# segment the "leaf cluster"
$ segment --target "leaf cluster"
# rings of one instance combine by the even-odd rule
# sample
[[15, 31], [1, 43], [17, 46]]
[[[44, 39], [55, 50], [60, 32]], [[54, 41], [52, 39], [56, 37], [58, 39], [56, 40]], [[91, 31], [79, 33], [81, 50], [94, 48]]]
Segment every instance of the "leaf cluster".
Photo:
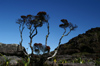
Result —
[[49, 53], [50, 51], [50, 47], [42, 44], [40, 43], [35, 43], [33, 47], [34, 52], [38, 55], [41, 53], [45, 54], [43, 53]]
[[26, 15], [28, 16], [22, 15], [20, 19], [18, 19], [16, 23], [19, 24], [21, 24], [22, 26], [23, 23], [27, 25], [26, 26], [28, 27], [29, 30], [32, 26], [35, 27], [42, 27], [44, 23], [47, 23], [49, 18], [49, 14], [48, 16], [46, 12], [38, 12], [36, 16], [32, 15]]
[[70, 21], [69, 23], [67, 19], [61, 19], [61, 22], [64, 24], [60, 24], [59, 27], [63, 28], [67, 28], [68, 27], [71, 29], [69, 30], [73, 30], [79, 26], [75, 25], [73, 25]]

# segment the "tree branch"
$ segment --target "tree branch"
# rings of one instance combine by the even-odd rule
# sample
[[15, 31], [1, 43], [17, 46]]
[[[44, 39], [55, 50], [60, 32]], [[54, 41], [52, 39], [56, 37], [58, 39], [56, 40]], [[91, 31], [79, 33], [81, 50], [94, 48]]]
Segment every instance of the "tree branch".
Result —
[[64, 32], [59, 41], [58, 47], [57, 48], [52, 56], [47, 58], [47, 59], [51, 59], [51, 58], [55, 57], [58, 51], [62, 38], [65, 36], [69, 36], [68, 35], [71, 31], [71, 30], [65, 35], [64, 34], [66, 33], [66, 29], [64, 28], [65, 31]]
[[50, 34], [49, 29], [49, 23], [47, 24], [48, 34], [46, 36], [45, 44], [47, 47], [47, 42], [49, 34]]
[[[19, 26], [20, 35], [21, 39], [20, 44], [22, 50], [22, 41], [23, 43], [22, 33], [25, 27], [24, 26], [24, 22], [21, 27], [21, 23]], [[22, 30], [21, 28], [22, 26]]]

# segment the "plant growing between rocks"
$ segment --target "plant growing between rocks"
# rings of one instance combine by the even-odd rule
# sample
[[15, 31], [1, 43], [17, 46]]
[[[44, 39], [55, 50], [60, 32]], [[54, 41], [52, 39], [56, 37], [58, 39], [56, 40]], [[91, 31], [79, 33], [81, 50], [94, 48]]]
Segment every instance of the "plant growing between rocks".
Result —
[[3, 56], [5, 61], [6, 62], [0, 62], [0, 66], [3, 64], [7, 66], [8, 66], [9, 62], [9, 61], [4, 55], [0, 53], [0, 56]]
[[[21, 37], [20, 45], [22, 46], [23, 38], [22, 37], [22, 33], [25, 27], [27, 27], [29, 30], [29, 36], [30, 40], [29, 45], [31, 49], [32, 53], [31, 51], [31, 56], [27, 54], [26, 54], [28, 57], [28, 59], [32, 58], [36, 58], [34, 52], [36, 53], [36, 56], [38, 56], [37, 59], [33, 60], [36, 62], [42, 61], [42, 66], [43, 64], [43, 62], [47, 60], [48, 59], [50, 59], [54, 57], [54, 55], [55, 57], [57, 53], [60, 45], [61, 43], [61, 41], [64, 36], [68, 36], [69, 33], [76, 28], [77, 28], [77, 26], [72, 24], [73, 23], [69, 23], [66, 19], [63, 19], [60, 21], [64, 23], [62, 24], [60, 24], [59, 27], [63, 28], [65, 30], [59, 41], [59, 43], [57, 49], [56, 49], [54, 54], [50, 57], [46, 57], [46, 58], [44, 61], [44, 57], [45, 56], [41, 55], [41, 51], [43, 55], [44, 54], [47, 53], [48, 55], [50, 51], [50, 47], [48, 45], [47, 47], [47, 42], [49, 34], [50, 34], [49, 29], [49, 25], [48, 18], [49, 20], [49, 15], [46, 14], [48, 13], [41, 11], [43, 12], [38, 12], [36, 16], [32, 15], [28, 15], [26, 16], [22, 15], [20, 19], [17, 19], [19, 20], [15, 23], [19, 24], [20, 37]], [[32, 47], [33, 37], [35, 37], [36, 36], [38, 32], [37, 28], [40, 27], [44, 26], [42, 25], [46, 23], [47, 25], [48, 32], [46, 36], [45, 45], [44, 45], [40, 43], [35, 43]], [[69, 26], [70, 31], [66, 34], [65, 35], [66, 31], [66, 28], [68, 28]], [[28, 63], [29, 65], [29, 62]]]
[[[50, 47], [48, 46], [47, 45], [47, 40], [50, 33], [49, 30], [49, 22], [48, 24], [49, 14], [48, 16], [46, 12], [38, 12], [36, 16], [31, 15], [27, 15], [27, 16], [22, 15], [20, 19], [17, 19], [19, 20], [15, 23], [19, 24], [20, 37], [21, 37], [20, 45], [22, 46], [23, 38], [22, 37], [22, 33], [25, 27], [26, 26], [29, 30], [29, 36], [30, 40], [29, 45], [31, 49], [32, 53], [31, 51], [31, 56], [33, 56], [34, 52], [38, 54], [39, 54], [41, 50], [44, 54], [47, 50], [48, 53], [50, 51]], [[33, 39], [32, 41], [33, 37], [35, 37], [36, 36], [38, 32], [37, 28], [40, 27], [44, 26], [42, 25], [44, 24], [46, 23], [47, 24], [48, 34], [46, 36], [45, 45], [40, 44], [42, 43], [38, 44], [35, 43], [33, 47], [32, 44], [32, 43]], [[30, 55], [25, 54], [28, 56]], [[35, 35], [34, 33], [35, 31]]]

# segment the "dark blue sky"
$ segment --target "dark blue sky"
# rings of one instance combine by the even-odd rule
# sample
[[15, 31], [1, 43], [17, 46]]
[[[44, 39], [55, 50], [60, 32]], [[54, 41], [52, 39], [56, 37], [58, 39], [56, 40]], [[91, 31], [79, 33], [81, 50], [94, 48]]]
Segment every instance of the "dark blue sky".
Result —
[[[49, 21], [50, 25], [50, 34], [48, 40], [48, 44], [51, 48], [51, 51], [55, 49], [58, 45], [60, 37], [61, 37], [64, 30], [61, 28], [59, 28], [59, 24], [61, 24], [60, 20], [62, 19], [66, 19], [74, 24], [78, 25], [78, 28], [74, 31], [71, 32], [68, 36], [63, 38], [61, 44], [62, 42], [62, 44], [67, 42], [72, 38], [79, 35], [80, 34], [84, 33], [89, 29], [97, 27], [100, 27], [100, 0], [0, 0], [0, 42], [8, 44], [11, 43], [19, 43], [20, 39], [19, 28], [18, 30], [19, 25], [17, 24], [16, 23], [17, 19], [20, 18], [21, 15], [26, 15], [30, 14], [35, 15], [40, 11], [44, 11], [48, 13], [50, 17]], [[45, 42], [45, 37], [47, 33], [47, 29], [45, 23], [44, 26], [42, 28], [38, 28], [38, 34], [33, 39], [33, 44], [36, 43], [40, 43], [44, 44]], [[26, 27], [23, 33], [23, 46], [26, 48], [31, 48], [29, 47], [28, 42], [29, 44], [29, 31]], [[30, 52], [30, 49], [29, 50], [28, 52]]]

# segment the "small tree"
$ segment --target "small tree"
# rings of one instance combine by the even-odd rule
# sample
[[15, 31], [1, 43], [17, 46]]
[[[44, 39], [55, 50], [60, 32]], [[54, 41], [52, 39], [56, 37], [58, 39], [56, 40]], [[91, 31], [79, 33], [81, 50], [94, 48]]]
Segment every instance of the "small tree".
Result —
[[19, 24], [19, 28], [21, 40], [19, 44], [20, 44], [22, 50], [22, 41], [23, 43], [22, 33], [25, 27], [24, 27], [26, 19], [26, 16], [21, 16], [21, 19], [18, 19], [16, 23]]
[[[17, 19], [19, 20], [15, 23], [18, 23], [20, 25], [19, 28], [21, 39], [20, 45], [22, 46], [22, 40], [23, 42], [22, 33], [25, 27], [23, 26], [26, 25], [30, 32], [28, 33], [30, 33], [29, 37], [30, 39], [30, 43], [29, 44], [32, 51], [32, 55], [33, 53], [32, 40], [34, 36], [36, 36], [38, 32], [37, 29], [38, 27], [42, 27], [44, 23], [47, 23], [48, 34], [46, 35], [46, 39], [45, 44], [47, 47], [47, 40], [50, 33], [49, 30], [49, 22], [48, 24], [49, 14], [48, 16], [46, 12], [38, 12], [36, 16], [30, 15], [25, 16], [23, 15], [22, 14], [21, 19]], [[34, 35], [33, 33], [36, 31], [36, 32]]]
[[[32, 51], [31, 55], [32, 53], [32, 56], [34, 51], [37, 55], [40, 55], [42, 51], [43, 55], [45, 53], [49, 53], [50, 52], [50, 48], [51, 47], [47, 46], [47, 42], [49, 34], [50, 34], [49, 29], [49, 24], [48, 19], [49, 21], [49, 14], [48, 16], [46, 12], [38, 12], [36, 16], [32, 15], [28, 15], [26, 16], [22, 15], [20, 19], [17, 20], [19, 21], [15, 22], [19, 24], [19, 28], [21, 40], [20, 42], [21, 48], [22, 46], [23, 38], [22, 37], [22, 33], [25, 27], [26, 26], [29, 30], [29, 36], [30, 40], [29, 45]], [[61, 24], [58, 26], [64, 29], [64, 30], [63, 34], [59, 40], [58, 46], [54, 53], [51, 57], [45, 58], [47, 59], [54, 58], [52, 57], [56, 56], [57, 53], [61, 43], [61, 41], [64, 36], [68, 36], [69, 33], [76, 28], [77, 28], [77, 26], [72, 24], [72, 23], [69, 22], [65, 19], [63, 19], [60, 21], [64, 23], [62, 24]], [[32, 46], [33, 37], [35, 37], [36, 36], [38, 32], [37, 28], [40, 27], [44, 26], [42, 25], [46, 23], [47, 25], [48, 32], [46, 36], [45, 45], [44, 45], [40, 43], [36, 43]], [[41, 63], [42, 65], [45, 60], [43, 56], [41, 56], [40, 59], [40, 61], [43, 60]], [[66, 32], [66, 28], [68, 28], [68, 26], [70, 30], [67, 34]], [[29, 59], [31, 58], [29, 57], [28, 57]], [[35, 35], [34, 33], [35, 31]]]
[[[62, 24], [61, 24], [58, 26], [64, 29], [64, 30], [63, 34], [60, 39], [59, 42], [57, 49], [56, 49], [54, 54], [50, 57], [46, 58], [48, 59], [53, 58], [55, 56], [56, 56], [57, 53], [60, 45], [61, 43], [61, 41], [64, 36], [68, 36], [69, 33], [76, 28], [77, 28], [77, 25], [74, 25], [66, 20], [67, 19], [63, 19], [60, 21], [64, 23]], [[70, 31], [66, 34], [65, 35], [66, 31], [66, 28], [69, 27]]]

